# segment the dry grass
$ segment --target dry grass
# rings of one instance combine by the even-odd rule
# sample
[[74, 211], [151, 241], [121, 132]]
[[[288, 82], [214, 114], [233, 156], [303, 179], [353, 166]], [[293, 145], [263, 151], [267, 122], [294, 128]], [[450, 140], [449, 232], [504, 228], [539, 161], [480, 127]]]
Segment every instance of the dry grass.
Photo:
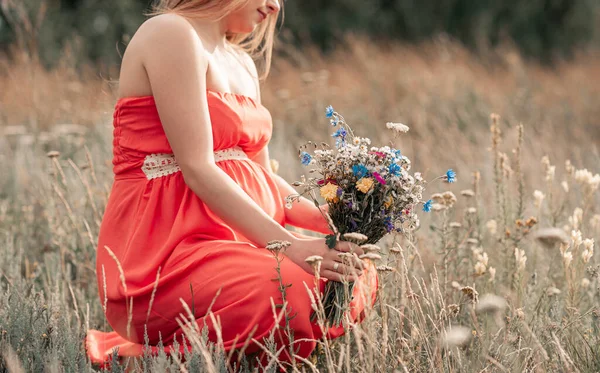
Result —
[[[465, 372], [477, 371], [504, 372], [531, 371], [595, 372], [600, 370], [600, 296], [597, 260], [586, 239], [600, 240], [600, 196], [580, 168], [598, 174], [600, 58], [590, 53], [550, 69], [527, 63], [511, 51], [499, 51], [486, 59], [474, 57], [456, 45], [443, 41], [412, 48], [396, 45], [379, 47], [362, 40], [354, 40], [352, 49], [324, 57], [310, 50], [275, 65], [273, 74], [263, 87], [263, 101], [273, 114], [275, 128], [270, 153], [281, 162], [281, 174], [291, 182], [302, 172], [294, 149], [306, 140], [327, 141], [329, 130], [323, 108], [331, 103], [352, 125], [357, 132], [379, 143], [386, 142], [385, 121], [400, 121], [412, 127], [399, 146], [428, 179], [451, 167], [458, 172], [459, 182], [439, 198], [438, 212], [423, 218], [421, 228], [412, 236], [382, 241], [384, 258], [379, 299], [367, 320], [336, 342], [321, 341], [312, 360], [298, 361], [293, 371], [413, 372], [428, 371]], [[0, 167], [0, 347], [0, 367], [11, 371], [66, 370], [78, 371], [91, 369], [83, 354], [82, 337], [87, 327], [107, 328], [97, 290], [94, 263], [95, 244], [111, 181], [111, 118], [114, 99], [112, 87], [89, 70], [77, 72], [66, 64], [48, 73], [36, 63], [21, 59], [1, 64]], [[133, 364], [146, 371], [223, 371], [227, 356], [218, 345], [206, 346], [206, 335], [196, 329], [186, 310], [180, 320], [197, 355], [145, 358]], [[272, 357], [269, 370], [278, 366], [277, 352], [267, 339], [263, 347]], [[427, 193], [444, 192], [439, 185], [431, 185]]]

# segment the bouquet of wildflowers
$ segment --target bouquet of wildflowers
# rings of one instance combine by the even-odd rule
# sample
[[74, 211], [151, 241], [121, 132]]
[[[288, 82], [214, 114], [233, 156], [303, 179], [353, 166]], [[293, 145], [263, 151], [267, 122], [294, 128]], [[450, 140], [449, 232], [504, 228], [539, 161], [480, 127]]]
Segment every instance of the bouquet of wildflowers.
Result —
[[[319, 206], [317, 192], [328, 204], [329, 209], [327, 215], [332, 234], [326, 237], [328, 246], [333, 249], [339, 239], [365, 245], [365, 251], [372, 251], [374, 244], [387, 234], [394, 232], [402, 233], [416, 228], [420, 225], [416, 211], [421, 204], [423, 211], [430, 212], [433, 201], [423, 201], [423, 194], [426, 183], [418, 172], [410, 175], [411, 161], [398, 150], [391, 146], [373, 147], [369, 138], [357, 137], [341, 115], [330, 106], [325, 110], [332, 126], [337, 128], [332, 136], [336, 139], [335, 149], [324, 143], [320, 145], [310, 142], [300, 148], [299, 156], [303, 165], [312, 167], [309, 172], [310, 177], [303, 176], [301, 181], [293, 184], [304, 189], [301, 193], [288, 196], [285, 201], [287, 207], [304, 195], [309, 197]], [[349, 301], [342, 282], [328, 281], [323, 296], [323, 302], [326, 319], [338, 326]], [[394, 137], [409, 130], [408, 126], [398, 123], [387, 123], [387, 128], [394, 132]], [[454, 182], [456, 175], [451, 169], [441, 178], [448, 182]], [[364, 255], [368, 258], [378, 257], [371, 253]], [[349, 284], [351, 295], [353, 284]], [[346, 233], [357, 233], [350, 236]], [[360, 241], [352, 240], [361, 237]]]

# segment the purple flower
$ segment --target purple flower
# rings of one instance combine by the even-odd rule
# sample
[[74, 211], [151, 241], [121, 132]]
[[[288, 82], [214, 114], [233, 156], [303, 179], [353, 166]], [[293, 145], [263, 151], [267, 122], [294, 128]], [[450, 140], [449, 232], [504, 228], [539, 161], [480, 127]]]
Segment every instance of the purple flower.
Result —
[[386, 217], [384, 220], [384, 224], [387, 232], [389, 233], [390, 232], [394, 229], [394, 225], [392, 221], [391, 217]]

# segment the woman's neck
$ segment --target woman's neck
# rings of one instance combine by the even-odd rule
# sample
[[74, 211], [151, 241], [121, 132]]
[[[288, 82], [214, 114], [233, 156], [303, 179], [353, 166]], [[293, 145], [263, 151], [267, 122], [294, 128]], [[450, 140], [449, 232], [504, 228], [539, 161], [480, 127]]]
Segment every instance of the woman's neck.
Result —
[[213, 46], [217, 48], [224, 48], [227, 44], [227, 20], [223, 19], [218, 21], [213, 21], [202, 19], [198, 19], [188, 18], [189, 22], [192, 24], [195, 29], [202, 37], [203, 41], [208, 42]]

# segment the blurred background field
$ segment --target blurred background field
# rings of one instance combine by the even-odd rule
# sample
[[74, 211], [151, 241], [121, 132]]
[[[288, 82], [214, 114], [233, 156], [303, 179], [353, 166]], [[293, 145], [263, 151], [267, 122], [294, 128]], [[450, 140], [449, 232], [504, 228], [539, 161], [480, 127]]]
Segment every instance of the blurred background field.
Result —
[[[330, 142], [330, 130], [323, 108], [332, 104], [360, 134], [378, 144], [389, 142], [386, 121], [403, 122], [411, 128], [396, 144], [428, 180], [451, 168], [458, 172], [458, 184], [431, 184], [426, 193], [451, 191], [459, 198], [437, 213], [423, 217], [421, 228], [414, 237], [397, 239], [403, 250], [395, 253], [392, 241], [381, 243], [393, 273], [383, 273], [382, 295], [371, 318], [349, 339], [332, 348], [335, 362], [319, 357], [318, 368], [323, 371], [427, 371], [600, 371], [600, 305], [597, 257], [584, 239], [600, 239], [600, 148], [600, 4], [593, 0], [432, 1], [387, 0], [369, 1], [339, 0], [323, 2], [309, 1], [285, 3], [285, 23], [279, 34], [272, 73], [262, 86], [262, 100], [273, 116], [274, 130], [270, 151], [279, 164], [279, 173], [292, 183], [304, 172], [297, 157], [297, 147], [309, 140]], [[90, 369], [80, 344], [87, 326], [106, 328], [97, 294], [94, 264], [95, 242], [111, 183], [112, 119], [120, 58], [128, 40], [142, 21], [148, 1], [120, 0], [0, 0], [0, 361], [0, 371], [78, 371]], [[488, 314], [466, 287], [481, 294], [494, 293], [509, 302]], [[468, 328], [469, 341], [448, 347], [445, 330], [456, 324]], [[547, 227], [557, 227], [569, 238], [546, 238], [548, 249], [532, 236]], [[160, 359], [146, 362], [156, 372], [170, 364]], [[560, 248], [561, 241], [568, 241], [569, 249]]]

